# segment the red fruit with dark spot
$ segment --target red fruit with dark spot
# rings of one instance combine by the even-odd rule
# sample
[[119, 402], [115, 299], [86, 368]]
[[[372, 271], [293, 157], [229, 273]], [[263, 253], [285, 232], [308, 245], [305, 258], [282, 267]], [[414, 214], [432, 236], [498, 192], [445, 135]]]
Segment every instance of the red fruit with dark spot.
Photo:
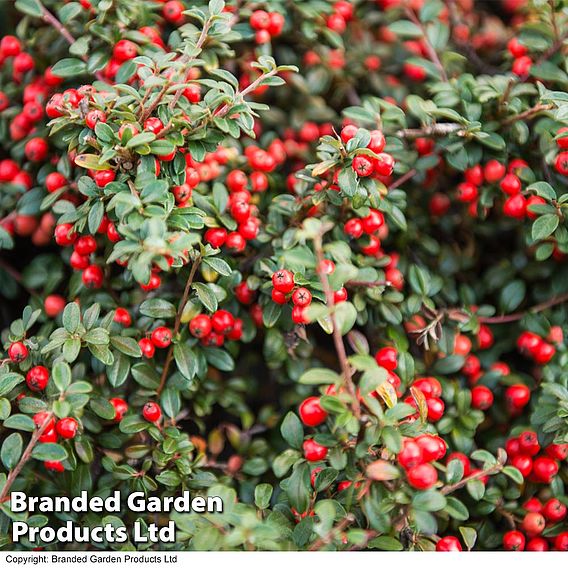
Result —
[[524, 550], [525, 546], [525, 536], [519, 531], [507, 531], [503, 536], [503, 546], [505, 550], [510, 551], [520, 551]]
[[170, 329], [166, 327], [162, 326], [153, 330], [151, 336], [151, 340], [154, 345], [158, 348], [164, 348], [168, 347], [171, 343], [172, 337], [172, 333]]
[[128, 310], [119, 306], [115, 311], [113, 321], [124, 327], [130, 327], [132, 320], [131, 316]]
[[507, 388], [505, 392], [505, 400], [509, 411], [518, 411], [527, 405], [530, 400], [530, 390], [526, 385], [520, 384], [512, 385]]
[[540, 456], [535, 459], [533, 463], [532, 478], [536, 481], [541, 483], [550, 484], [555, 475], [558, 473], [559, 467], [558, 463], [554, 460], [545, 456]]
[[451, 536], [447, 536], [442, 538], [437, 542], [436, 547], [436, 551], [447, 552], [457, 552], [463, 550], [461, 545], [459, 541], [456, 537]]
[[360, 155], [354, 158], [352, 164], [352, 168], [356, 173], [359, 177], [363, 177], [370, 176], [373, 172], [373, 164], [371, 160], [365, 156]]
[[314, 427], [320, 425], [326, 420], [328, 413], [321, 407], [320, 398], [315, 396], [306, 399], [302, 402], [299, 408], [299, 414], [302, 421], [306, 426]]
[[210, 334], [212, 330], [212, 326], [211, 319], [207, 314], [201, 314], [196, 316], [190, 321], [189, 326], [190, 333], [195, 337], [200, 338], [206, 337]]
[[143, 416], [147, 421], [152, 422], [157, 422], [161, 418], [162, 412], [160, 407], [156, 402], [148, 401], [144, 406], [142, 412]]
[[24, 148], [24, 152], [28, 160], [35, 162], [40, 162], [44, 161], [47, 157], [49, 149], [47, 141], [44, 138], [36, 137], [29, 140], [26, 144]]
[[8, 351], [8, 355], [11, 361], [15, 363], [20, 363], [24, 361], [27, 357], [29, 353], [28, 349], [24, 343], [20, 341], [16, 341], [9, 346]]
[[544, 505], [542, 513], [547, 520], [553, 523], [556, 523], [561, 521], [566, 517], [567, 513], [567, 507], [560, 501], [556, 498], [551, 498]]
[[56, 425], [56, 430], [59, 435], [60, 436], [65, 439], [73, 439], [76, 435], [79, 426], [78, 422], [75, 418], [71, 417], [67, 417], [58, 421]]
[[303, 307], [307, 306], [311, 303], [312, 299], [312, 294], [308, 289], [304, 287], [300, 287], [295, 290], [292, 295], [292, 301], [295, 306], [299, 306]]
[[275, 272], [272, 276], [272, 281], [274, 289], [282, 293], [286, 294], [292, 291], [295, 285], [294, 280], [294, 274], [288, 270], [282, 269]]
[[43, 366], [34, 366], [27, 372], [26, 377], [26, 383], [29, 389], [33, 391], [43, 391], [47, 386], [49, 379], [49, 372], [47, 368]]
[[144, 357], [148, 359], [152, 358], [155, 353], [155, 346], [151, 340], [147, 338], [141, 338], [138, 343]]
[[524, 532], [530, 537], [537, 536], [545, 529], [546, 523], [544, 516], [541, 513], [530, 512], [525, 515], [521, 526]]
[[494, 400], [494, 396], [491, 390], [487, 387], [482, 385], [478, 385], [471, 389], [472, 404], [471, 402], [473, 408], [481, 410], [486, 410], [492, 406]]
[[234, 316], [229, 312], [225, 310], [217, 310], [211, 317], [211, 322], [213, 330], [218, 333], [224, 335], [230, 332], [234, 324]]
[[418, 466], [425, 462], [421, 446], [414, 439], [406, 439], [403, 444], [402, 448], [397, 457], [398, 462], [403, 468], [408, 469]]
[[82, 281], [85, 287], [92, 289], [100, 289], [103, 283], [104, 277], [103, 271], [101, 267], [97, 265], [90, 265], [83, 271], [82, 276]]
[[398, 362], [397, 361], [398, 351], [393, 347], [385, 347], [378, 350], [375, 355], [375, 359], [378, 365], [390, 371], [394, 371], [397, 367]]

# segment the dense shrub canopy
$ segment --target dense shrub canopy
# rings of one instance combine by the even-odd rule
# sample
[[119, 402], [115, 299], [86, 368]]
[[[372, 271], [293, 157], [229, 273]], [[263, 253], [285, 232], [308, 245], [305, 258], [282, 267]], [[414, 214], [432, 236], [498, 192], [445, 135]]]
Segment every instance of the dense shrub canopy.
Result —
[[[206, 2], [138, 0], [18, 0], [0, 7], [5, 31], [0, 43], [0, 281], [3, 354], [0, 370], [1, 502], [15, 489], [38, 495], [143, 491], [152, 496], [178, 495], [182, 490], [224, 497], [225, 513], [218, 515], [171, 514], [178, 528], [175, 549], [314, 550], [567, 549], [568, 359], [564, 336], [568, 290], [568, 127], [567, 8], [562, 0], [445, 1], [433, 0]], [[104, 517], [91, 514], [28, 516], [33, 526], [59, 526], [69, 518], [84, 525], [155, 522], [155, 514]], [[22, 518], [1, 503], [2, 545], [28, 550], [38, 542], [11, 543], [10, 522]], [[90, 547], [124, 549], [141, 546], [106, 543]]]

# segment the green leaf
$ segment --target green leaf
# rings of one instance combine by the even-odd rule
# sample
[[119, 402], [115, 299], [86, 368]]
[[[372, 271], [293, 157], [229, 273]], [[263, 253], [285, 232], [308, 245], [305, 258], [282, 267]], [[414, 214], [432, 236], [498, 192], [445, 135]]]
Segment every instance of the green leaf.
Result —
[[303, 441], [304, 435], [303, 427], [300, 420], [296, 414], [290, 411], [288, 412], [281, 425], [280, 430], [283, 437], [292, 448], [301, 449]]
[[509, 477], [516, 483], [520, 485], [524, 484], [524, 479], [521, 473], [516, 467], [510, 466], [505, 466], [502, 471], [503, 473]]
[[466, 485], [467, 490], [470, 495], [474, 500], [478, 501], [482, 499], [485, 493], [485, 486], [481, 480], [477, 479], [473, 479], [475, 480], [468, 481]]
[[449, 496], [445, 498], [447, 502], [444, 509], [451, 517], [457, 520], [463, 521], [469, 519], [469, 512], [466, 506], [460, 501], [454, 497]]
[[350, 302], [343, 302], [335, 306], [335, 320], [342, 335], [346, 335], [353, 327], [357, 318], [357, 311], [354, 305]]
[[402, 551], [403, 547], [399, 540], [395, 538], [387, 536], [379, 536], [369, 541], [368, 546], [379, 550], [390, 551]]
[[468, 550], [471, 550], [474, 546], [476, 542], [477, 538], [477, 534], [476, 530], [470, 527], [463, 527], [462, 525], [459, 529], [465, 544]]
[[410, 21], [406, 20], [401, 20], [393, 23], [388, 26], [389, 30], [400, 37], [405, 38], [418, 38], [423, 37], [423, 33], [419, 26]]
[[119, 351], [130, 357], [138, 358], [142, 356], [141, 348], [138, 343], [135, 339], [130, 337], [117, 336], [113, 336], [110, 338], [110, 342], [113, 347]]
[[4, 441], [0, 453], [0, 458], [5, 467], [10, 470], [16, 466], [20, 459], [23, 449], [23, 441], [22, 436], [18, 433], [11, 433]]
[[193, 380], [198, 370], [197, 361], [195, 354], [189, 345], [183, 343], [179, 343], [174, 346], [174, 359], [179, 370], [184, 377], [189, 380]]
[[438, 491], [431, 490], [416, 493], [412, 500], [412, 506], [416, 509], [423, 511], [433, 512], [442, 510], [446, 505], [446, 499], [444, 495]]
[[23, 376], [13, 372], [10, 372], [0, 376], [0, 396], [3, 396], [9, 393], [14, 388], [19, 384], [25, 381], [25, 379]]
[[227, 351], [223, 349], [213, 348], [204, 348], [205, 356], [209, 364], [222, 371], [230, 371], [234, 370], [235, 366], [234, 360], [231, 356]]
[[309, 508], [310, 490], [310, 473], [308, 464], [304, 462], [297, 465], [294, 469], [293, 473], [287, 481], [286, 489], [286, 493], [291, 506], [295, 508], [300, 513], [304, 512]]
[[32, 419], [28, 416], [24, 414], [15, 414], [5, 419], [3, 426], [6, 428], [31, 432], [35, 431], [35, 425]]
[[522, 303], [525, 297], [526, 286], [523, 280], [513, 280], [502, 289], [500, 296], [500, 301], [499, 301], [501, 309], [506, 313], [512, 312], [514, 310]]
[[52, 69], [52, 73], [57, 76], [63, 78], [68, 78], [73, 77], [84, 74], [87, 70], [85, 62], [79, 59], [73, 58], [66, 58], [59, 61], [53, 65]]
[[79, 326], [81, 317], [80, 310], [79, 306], [75, 302], [71, 302], [65, 306], [65, 308], [63, 312], [62, 321], [64, 327], [68, 332], [72, 334], [76, 332]]
[[142, 314], [155, 319], [166, 319], [175, 317], [176, 313], [176, 309], [172, 303], [159, 298], [155, 298], [144, 301], [139, 308], [141, 314]]
[[41, 3], [37, 0], [16, 0], [15, 5], [16, 9], [25, 14], [35, 17], [42, 17], [43, 13]]
[[551, 235], [557, 228], [559, 223], [559, 219], [558, 215], [554, 214], [546, 214], [537, 218], [533, 223], [531, 232], [533, 240], [541, 240], [545, 239]]
[[67, 388], [71, 382], [72, 378], [71, 369], [67, 363], [59, 361], [54, 364], [52, 371], [52, 377], [55, 385], [60, 392], [64, 392]]
[[331, 384], [336, 383], [339, 379], [339, 375], [335, 372], [329, 369], [325, 368], [315, 368], [307, 371], [300, 377], [299, 382], [302, 384], [314, 385], [327, 384]]
[[270, 503], [273, 491], [273, 487], [267, 483], [263, 483], [256, 486], [254, 493], [255, 505], [260, 509], [267, 509]]
[[348, 196], [352, 197], [356, 194], [358, 185], [358, 181], [357, 176], [354, 170], [350, 166], [349, 168], [345, 168], [339, 173], [338, 178], [338, 184], [343, 193]]
[[61, 461], [67, 458], [67, 452], [64, 447], [58, 444], [54, 443], [40, 443], [33, 448], [32, 453], [32, 457], [39, 460], [44, 461]]
[[226, 261], [220, 258], [214, 257], [206, 257], [202, 259], [205, 265], [206, 264], [216, 272], [223, 276], [228, 276], [232, 273], [232, 269]]
[[93, 412], [102, 418], [106, 420], [113, 420], [116, 414], [114, 406], [106, 399], [102, 397], [92, 397], [90, 401], [89, 405]]
[[199, 299], [206, 309], [211, 312], [215, 312], [217, 310], [218, 304], [217, 298], [211, 288], [207, 284], [201, 283], [193, 283], [192, 287], [196, 292]]

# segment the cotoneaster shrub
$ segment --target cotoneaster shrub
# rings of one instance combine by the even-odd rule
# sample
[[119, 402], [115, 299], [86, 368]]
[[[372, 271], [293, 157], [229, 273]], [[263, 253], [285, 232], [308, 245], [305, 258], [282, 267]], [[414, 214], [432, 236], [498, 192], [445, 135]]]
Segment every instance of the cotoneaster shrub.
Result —
[[[274, 550], [567, 550], [568, 360], [565, 338], [568, 294], [568, 135], [567, 11], [564, 2], [436, 0], [209, 2], [131, 0], [18, 0], [0, 7], [5, 32], [0, 42], [0, 272], [4, 352], [0, 373], [2, 546], [11, 548], [10, 489], [37, 495], [146, 491], [149, 495], [177, 495], [182, 489], [224, 497], [224, 515], [175, 515], [179, 542], [155, 548]], [[132, 525], [135, 514], [101, 518], [93, 513], [70, 518], [82, 524]], [[33, 515], [30, 524], [57, 526], [68, 517]], [[110, 543], [90, 548], [134, 548]]]

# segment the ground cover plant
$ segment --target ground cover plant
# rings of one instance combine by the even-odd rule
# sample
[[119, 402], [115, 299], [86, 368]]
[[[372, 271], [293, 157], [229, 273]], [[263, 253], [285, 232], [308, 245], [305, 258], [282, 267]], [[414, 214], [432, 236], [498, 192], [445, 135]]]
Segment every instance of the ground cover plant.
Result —
[[[568, 294], [568, 5], [562, 0], [454, 0], [298, 1], [17, 0], [0, 6], [0, 314], [2, 319], [0, 381], [0, 541], [4, 549], [346, 550], [568, 550], [568, 356], [565, 337]], [[39, 495], [144, 491], [150, 496], [174, 496], [185, 490], [224, 498], [224, 514], [20, 514], [9, 510], [10, 491]], [[176, 521], [176, 544], [48, 544], [11, 541], [11, 522], [24, 519], [35, 527], [63, 525], [69, 519], [85, 526]]]

